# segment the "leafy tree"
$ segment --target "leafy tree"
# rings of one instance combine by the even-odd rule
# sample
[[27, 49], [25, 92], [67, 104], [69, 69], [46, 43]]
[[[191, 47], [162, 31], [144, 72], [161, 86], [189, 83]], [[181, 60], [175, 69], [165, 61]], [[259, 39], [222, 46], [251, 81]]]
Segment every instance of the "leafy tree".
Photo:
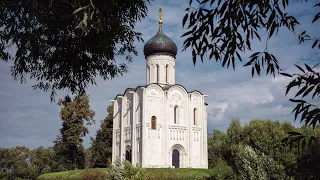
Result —
[[[286, 167], [286, 171], [288, 175], [296, 178], [297, 179], [320, 179], [320, 173], [319, 171], [320, 167], [319, 163], [320, 159], [320, 138], [314, 138], [316, 137], [320, 137], [320, 126], [318, 125], [313, 129], [307, 126], [301, 128], [296, 131], [291, 131], [292, 136], [287, 137], [284, 141], [287, 139], [292, 139], [292, 141], [297, 141], [297, 143], [291, 143], [291, 145], [295, 147], [298, 151], [298, 158], [297, 162], [291, 165]], [[308, 142], [307, 147], [305, 144]]]
[[83, 142], [83, 137], [88, 134], [88, 128], [85, 126], [95, 122], [93, 118], [96, 113], [89, 107], [89, 99], [88, 95], [83, 95], [77, 95], [72, 101], [68, 96], [64, 100], [60, 99], [59, 100], [58, 104], [61, 108], [60, 116], [62, 120], [62, 127], [60, 130], [60, 134], [54, 142], [54, 149], [59, 165], [58, 170], [69, 169], [76, 169], [74, 168], [83, 169], [85, 166], [84, 149], [82, 144]]
[[91, 166], [91, 160], [92, 162], [91, 158], [92, 158], [91, 148], [88, 148], [84, 150], [85, 160], [85, 168], [90, 168]]
[[237, 158], [238, 158], [237, 162], [237, 166], [240, 172], [242, 179], [253, 180], [260, 179], [258, 180], [280, 179], [284, 179], [285, 175], [284, 173], [284, 169], [283, 165], [278, 163], [272, 158], [247, 145], [238, 149], [240, 150], [238, 153]]
[[0, 148], [0, 178], [3, 179], [36, 179], [36, 178], [39, 174], [38, 167], [31, 164], [30, 161], [30, 156], [31, 152], [27, 147], [23, 146], [16, 146], [18, 147], [5, 149], [6, 148]]
[[52, 147], [45, 148], [42, 146], [39, 147], [31, 151], [30, 159], [30, 163], [35, 166], [38, 167], [39, 173], [40, 174], [48, 173], [53, 171], [54, 170], [53, 167], [55, 163], [54, 155], [54, 151]]
[[[214, 59], [221, 62], [222, 66], [227, 68], [231, 65], [235, 71], [236, 60], [242, 61], [242, 55], [247, 50], [252, 53], [247, 62], [243, 66], [251, 66], [251, 73], [254, 78], [255, 71], [260, 77], [261, 70], [266, 68], [266, 73], [275, 76], [279, 71], [281, 75], [293, 78], [286, 88], [286, 94], [293, 89], [297, 90], [294, 98], [290, 99], [291, 102], [296, 103], [296, 107], [292, 111], [295, 115], [295, 120], [300, 116], [300, 122], [306, 125], [315, 127], [320, 121], [320, 106], [302, 99], [304, 98], [315, 99], [320, 99], [320, 74], [317, 68], [320, 64], [311, 65], [305, 64], [305, 68], [295, 65], [300, 70], [298, 74], [285, 73], [280, 67], [277, 59], [268, 49], [268, 40], [278, 33], [279, 28], [285, 28], [297, 35], [300, 43], [308, 41], [312, 43], [312, 48], [320, 49], [320, 37], [312, 37], [305, 31], [298, 33], [295, 28], [300, 24], [297, 18], [286, 12], [287, 8], [291, 5], [288, 0], [267, 0], [263, 1], [245, 0], [231, 0], [227, 1], [215, 0], [197, 0], [197, 6], [191, 7], [193, 0], [190, 0], [190, 7], [186, 9], [187, 12], [184, 17], [182, 24], [187, 27], [187, 31], [181, 36], [186, 38], [184, 42], [184, 51], [188, 48], [192, 48], [193, 63], [200, 59], [202, 62], [206, 59]], [[258, 52], [252, 52], [251, 45], [252, 40], [255, 38], [261, 41], [260, 32], [268, 32], [265, 49]], [[289, 134], [290, 138], [286, 139], [288, 144], [300, 142], [304, 145], [314, 142], [306, 141], [307, 137], [300, 133], [294, 132]], [[315, 23], [320, 17], [320, 12], [313, 17], [312, 23]], [[313, 7], [320, 8], [320, 3], [316, 3]], [[309, 140], [320, 138], [320, 137], [309, 138]], [[314, 170], [313, 173], [319, 172], [319, 170]], [[307, 0], [299, 0], [302, 2], [307, 2]]]
[[[191, 47], [194, 65], [199, 59], [203, 62], [206, 59], [214, 59], [221, 62], [223, 67], [232, 65], [233, 69], [235, 69], [236, 60], [242, 61], [241, 55], [247, 50], [251, 52], [251, 43], [254, 38], [261, 40], [260, 36], [261, 32], [266, 31], [268, 36], [265, 49], [259, 52], [253, 52], [244, 66], [252, 66], [252, 77], [256, 72], [259, 76], [262, 69], [266, 68], [266, 73], [275, 76], [278, 72], [282, 71], [276, 58], [268, 49], [267, 43], [269, 39], [276, 35], [280, 28], [286, 28], [298, 36], [300, 43], [307, 41], [312, 41], [312, 48], [316, 47], [320, 49], [320, 37], [310, 37], [305, 30], [300, 33], [296, 32], [296, 28], [300, 23], [295, 17], [286, 12], [287, 8], [291, 5], [288, 0], [268, 0], [264, 1], [244, 0], [231, 0], [227, 1], [215, 0], [197, 0], [196, 7], [191, 7], [193, 0], [190, 0], [190, 7], [186, 9], [187, 12], [183, 19], [183, 26], [187, 26], [187, 32], [181, 36], [186, 38], [184, 42], [184, 50]], [[304, 97], [310, 94], [312, 98], [320, 98], [320, 73], [315, 69], [319, 64], [313, 66], [305, 64], [305, 69], [297, 65], [297, 67], [303, 74], [290, 74], [281, 72], [282, 75], [291, 77], [294, 79], [288, 84], [286, 92], [287, 94], [293, 86], [299, 89], [295, 95]], [[312, 104], [300, 99], [289, 99], [293, 102], [298, 104], [293, 111], [296, 119], [299, 114], [301, 115], [301, 121], [308, 125], [315, 125], [320, 122], [320, 109], [317, 104]], [[315, 15], [312, 21], [314, 24], [320, 17], [320, 12]], [[316, 3], [314, 7], [320, 7], [320, 3]]]
[[[226, 133], [216, 130], [212, 134], [208, 136], [208, 158], [209, 166], [215, 169], [216, 174], [222, 173], [230, 170], [223, 164], [225, 163], [232, 168], [235, 173], [248, 179], [262, 178], [273, 179], [271, 178], [282, 179], [286, 176], [296, 178], [300, 176], [298, 169], [299, 164], [296, 163], [296, 159], [305, 157], [300, 154], [298, 150], [299, 146], [294, 145], [291, 150], [283, 144], [283, 140], [286, 136], [286, 131], [297, 131], [306, 134], [310, 136], [318, 134], [311, 127], [307, 131], [302, 128], [300, 129], [296, 128], [289, 122], [280, 123], [276, 121], [258, 119], [254, 119], [247, 124], [241, 125], [239, 119], [235, 119], [231, 121]], [[256, 173], [261, 171], [261, 177], [256, 177]], [[313, 146], [314, 151], [320, 149], [316, 146]], [[292, 168], [286, 168], [286, 172], [284, 167], [290, 167]], [[255, 160], [259, 158], [259, 162]]]
[[95, 168], [97, 167], [102, 168], [107, 166], [108, 160], [112, 155], [112, 144], [113, 124], [113, 105], [109, 105], [107, 109], [108, 113], [107, 117], [101, 122], [100, 128], [97, 132], [96, 137], [95, 139], [91, 138], [92, 142], [91, 152], [92, 154], [91, 162], [91, 166]]
[[[46, 91], [51, 91], [51, 100], [53, 100], [57, 90], [67, 90], [72, 93], [83, 93], [88, 85], [95, 84], [95, 78], [100, 75], [104, 80], [109, 79], [127, 72], [127, 63], [132, 60], [131, 54], [138, 55], [133, 44], [135, 40], [142, 41], [141, 33], [134, 31], [135, 23], [146, 17], [148, 0], [111, 0], [107, 2], [102, 0], [87, 0], [59, 1], [45, 0], [41, 1], [27, 0], [19, 1], [0, 1], [0, 59], [13, 62], [11, 69], [14, 78], [23, 82], [28, 78], [36, 80], [37, 84], [33, 85], [34, 89], [40, 89]], [[123, 57], [125, 63], [117, 63], [115, 59], [119, 57]], [[16, 54], [10, 54], [12, 46], [17, 48]]]

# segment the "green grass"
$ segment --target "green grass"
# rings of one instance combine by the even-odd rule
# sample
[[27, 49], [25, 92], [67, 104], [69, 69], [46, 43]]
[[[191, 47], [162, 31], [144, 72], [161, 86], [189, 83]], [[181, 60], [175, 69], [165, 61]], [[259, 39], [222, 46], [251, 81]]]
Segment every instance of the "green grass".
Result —
[[[212, 170], [208, 169], [199, 169], [183, 168], [179, 169], [161, 168], [148, 168], [146, 169], [147, 179], [152, 180], [156, 180], [154, 179], [161, 180], [165, 180], [163, 179], [169, 180], [169, 179], [173, 180], [178, 179], [186, 179], [201, 180], [208, 179], [210, 178], [212, 174]], [[53, 173], [44, 174], [38, 177], [39, 180], [80, 180], [84, 179], [83, 175], [85, 171], [96, 172], [100, 172], [104, 173], [106, 169], [104, 168], [97, 168], [97, 169], [75, 170], [69, 171], [65, 171]]]

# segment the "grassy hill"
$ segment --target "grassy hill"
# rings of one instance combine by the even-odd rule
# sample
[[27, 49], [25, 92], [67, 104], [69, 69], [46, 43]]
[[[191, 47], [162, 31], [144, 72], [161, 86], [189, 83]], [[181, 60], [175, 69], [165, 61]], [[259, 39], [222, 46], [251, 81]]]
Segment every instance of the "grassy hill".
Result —
[[[193, 169], [187, 168], [183, 169], [183, 168], [179, 169], [161, 168], [148, 168], [150, 169], [146, 169], [146, 173], [147, 179], [152, 180], [167, 180], [171, 179], [172, 180], [179, 179], [183, 180], [187, 179], [200, 180], [211, 179], [211, 171], [213, 170], [207, 169]], [[69, 171], [65, 171], [53, 173], [44, 174], [38, 177], [38, 180], [96, 180], [105, 179], [106, 168], [98, 168], [96, 169], [75, 170]]]

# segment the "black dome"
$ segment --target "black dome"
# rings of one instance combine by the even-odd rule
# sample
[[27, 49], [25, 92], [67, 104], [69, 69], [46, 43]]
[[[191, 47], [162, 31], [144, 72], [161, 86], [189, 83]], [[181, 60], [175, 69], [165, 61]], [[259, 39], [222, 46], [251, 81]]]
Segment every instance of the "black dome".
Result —
[[171, 55], [175, 57], [177, 53], [177, 47], [175, 43], [168, 37], [164, 34], [162, 30], [162, 26], [160, 24], [157, 34], [147, 41], [144, 47], [144, 54], [146, 57], [151, 55], [158, 54], [164, 54]]

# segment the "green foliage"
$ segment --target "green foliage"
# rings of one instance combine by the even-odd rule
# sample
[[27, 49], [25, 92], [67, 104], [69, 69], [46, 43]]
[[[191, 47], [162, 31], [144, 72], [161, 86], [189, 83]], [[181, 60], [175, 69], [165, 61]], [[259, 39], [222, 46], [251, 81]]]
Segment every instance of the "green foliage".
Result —
[[[118, 0], [111, 0], [107, 3], [103, 0], [87, 1], [74, 0], [70, 1], [60, 1], [46, 0], [38, 1], [32, 0], [10, 1], [6, 0], [0, 2], [0, 59], [7, 61], [14, 61], [11, 70], [14, 78], [23, 82], [28, 78], [36, 80], [37, 84], [32, 87], [46, 91], [51, 91], [51, 100], [53, 100], [57, 90], [67, 90], [72, 93], [83, 93], [88, 86], [95, 84], [95, 80], [96, 76], [101, 76], [104, 80], [112, 78], [127, 72], [127, 63], [132, 61], [132, 55], [137, 55], [137, 52], [133, 44], [135, 40], [142, 41], [141, 33], [136, 32], [134, 28], [137, 22], [146, 17], [148, 0], [128, 0], [119, 2]], [[118, 56], [125, 57], [123, 63], [117, 63], [114, 58]], [[11, 47], [17, 47], [17, 54], [10, 54]]]
[[288, 175], [296, 178], [297, 179], [320, 179], [320, 167], [319, 163], [320, 159], [320, 127], [318, 124], [314, 129], [310, 127], [302, 127], [296, 131], [290, 132], [291, 134], [286, 139], [291, 146], [290, 150], [291, 149], [296, 149], [298, 153], [298, 160], [294, 163], [286, 167], [286, 171]]
[[246, 145], [246, 146], [239, 148], [240, 151], [238, 153], [237, 158], [237, 167], [242, 178], [242, 179], [253, 180], [260, 179], [258, 180], [280, 179], [284, 179], [285, 175], [284, 171], [284, 167], [280, 164], [273, 160], [274, 159], [265, 155], [265, 154], [253, 149], [252, 147]]
[[[130, 165], [128, 164], [130, 170], [127, 171], [132, 172], [128, 174], [133, 174], [137, 171], [146, 173], [145, 174], [143, 179], [154, 180], [158, 180], [179, 179], [183, 180], [188, 179], [202, 180], [207, 179], [212, 179], [212, 170], [208, 169], [197, 169], [181, 168], [177, 169], [165, 168], [156, 168], [144, 169]], [[53, 173], [44, 174], [38, 177], [38, 180], [65, 180], [70, 179], [81, 180], [84, 176], [83, 177], [84, 172], [89, 170], [73, 170], [71, 171], [65, 171]], [[120, 179], [125, 177], [119, 175], [119, 167], [118, 170], [111, 170], [107, 168], [107, 172], [105, 168], [98, 168], [96, 169], [89, 169], [90, 173], [89, 172], [90, 175], [92, 171], [99, 171], [103, 173], [107, 173], [111, 171], [117, 171], [117, 175]], [[112, 179], [109, 175], [106, 179]], [[125, 165], [120, 163], [120, 167]], [[132, 168], [136, 169], [134, 170], [130, 169]], [[98, 174], [100, 173], [95, 173]]]
[[31, 165], [30, 159], [32, 151], [31, 151], [26, 147], [22, 146], [18, 146], [14, 148], [0, 148], [0, 178], [3, 179], [36, 179], [36, 178], [39, 174], [39, 170], [37, 166], [32, 164]]
[[132, 165], [129, 161], [121, 161], [120, 159], [116, 159], [114, 163], [111, 167], [107, 169], [107, 179], [116, 180], [142, 180], [146, 179], [146, 174], [145, 169], [141, 168], [142, 167]]
[[[195, 7], [191, 6], [194, 1], [190, 0], [190, 7], [186, 9], [186, 13], [181, 24], [188, 29], [182, 36], [186, 38], [183, 45], [185, 51], [188, 47], [192, 49], [193, 63], [195, 64], [198, 57], [203, 62], [205, 58], [214, 59], [221, 62], [222, 66], [227, 68], [231, 65], [235, 71], [236, 58], [242, 63], [242, 56], [247, 49], [251, 54], [244, 66], [251, 66], [251, 73], [254, 78], [255, 71], [260, 77], [261, 70], [266, 68], [266, 75], [270, 74], [275, 77], [276, 73], [281, 71], [281, 75], [292, 78], [291, 82], [287, 85], [286, 94], [293, 88], [297, 89], [295, 97], [301, 96], [301, 99], [291, 99], [289, 100], [297, 105], [292, 111], [295, 115], [295, 120], [300, 114], [300, 122], [313, 127], [320, 122], [320, 107], [316, 104], [312, 104], [302, 99], [308, 96], [312, 98], [320, 98], [320, 74], [316, 69], [319, 64], [313, 65], [304, 64], [305, 68], [295, 65], [299, 70], [299, 74], [295, 74], [285, 73], [280, 67], [277, 59], [268, 49], [268, 40], [278, 33], [279, 28], [286, 28], [299, 38], [299, 43], [307, 41], [312, 42], [312, 48], [320, 49], [320, 37], [310, 37], [306, 31], [299, 33], [296, 32], [296, 27], [300, 24], [296, 17], [292, 16], [286, 12], [287, 8], [292, 5], [288, 0], [259, 1], [251, 0], [230, 0], [226, 1], [216, 0], [198, 0]], [[257, 52], [252, 52], [251, 45], [252, 40], [256, 38], [261, 41], [260, 32], [267, 32], [268, 36], [265, 43], [265, 48]], [[320, 11], [313, 18], [312, 23], [315, 23], [320, 18]], [[316, 3], [313, 8], [320, 8], [320, 3]], [[300, 137], [294, 141], [299, 141]], [[308, 2], [307, 0], [300, 1]]]
[[[36, 179], [41, 180], [82, 180], [83, 176], [84, 170], [73, 170], [71, 171], [65, 171], [50, 173], [41, 175]], [[104, 171], [106, 169], [99, 169], [100, 171]]]
[[[307, 156], [301, 156], [299, 149], [299, 146], [295, 145], [291, 149], [281, 141], [287, 136], [286, 132], [293, 131], [299, 131], [310, 136], [316, 136], [319, 134], [318, 130], [310, 128], [295, 128], [291, 123], [287, 122], [280, 123], [277, 121], [254, 119], [247, 124], [241, 125], [239, 119], [235, 119], [231, 121], [226, 133], [216, 130], [214, 130], [212, 134], [208, 136], [208, 160], [210, 168], [219, 169], [222, 161], [231, 167], [236, 177], [241, 176], [250, 179], [260, 178], [269, 179], [271, 178], [282, 179], [286, 176], [296, 178], [302, 174], [297, 172], [302, 172], [303, 166], [296, 160]], [[313, 148], [314, 152], [320, 148], [314, 146]], [[309, 168], [308, 172], [310, 172], [313, 168]], [[305, 162], [316, 162], [309, 160]], [[257, 173], [261, 176], [256, 177]], [[312, 167], [317, 167], [316, 165]]]
[[225, 161], [219, 160], [215, 165], [213, 169], [212, 178], [216, 180], [230, 180], [237, 179], [235, 174], [231, 166], [229, 166]]
[[84, 171], [82, 175], [82, 180], [105, 180], [106, 178], [106, 172], [98, 170], [99, 169], [88, 169], [84, 170]]
[[30, 163], [38, 168], [39, 172], [39, 174], [42, 174], [51, 172], [54, 170], [53, 167], [55, 162], [54, 157], [54, 152], [52, 147], [46, 148], [45, 148], [42, 146], [39, 147], [33, 150], [32, 151], [30, 158]]
[[[315, 67], [319, 67], [320, 63], [319, 63], [312, 67], [308, 66], [310, 65], [305, 64], [305, 68], [295, 65], [299, 70], [303, 74], [292, 74], [282, 73], [282, 75], [291, 77], [291, 82], [287, 85], [286, 90], [286, 96], [289, 91], [295, 88], [296, 92], [295, 98], [294, 99], [289, 100], [297, 105], [292, 111], [295, 116], [295, 121], [299, 115], [301, 115], [300, 122], [305, 124], [306, 126], [310, 126], [314, 127], [319, 124], [320, 114], [320, 108], [317, 104], [313, 104], [301, 99], [309, 96], [310, 99], [315, 99], [313, 98], [320, 99], [320, 73], [315, 71]], [[301, 98], [295, 99], [300, 96]], [[320, 43], [319, 46], [320, 49]]]
[[109, 159], [111, 158], [112, 154], [112, 143], [113, 123], [113, 107], [111, 104], [107, 109], [108, 113], [107, 117], [101, 122], [100, 129], [97, 131], [95, 139], [91, 138], [92, 143], [91, 150], [92, 155], [91, 159], [91, 163], [90, 167], [95, 168], [102, 168], [107, 166], [108, 160]]
[[79, 169], [84, 169], [85, 165], [84, 149], [82, 144], [83, 140], [82, 138], [88, 133], [88, 128], [83, 124], [89, 125], [94, 122], [93, 116], [94, 118], [95, 112], [89, 107], [89, 97], [86, 95], [78, 95], [72, 100], [67, 97], [63, 100], [59, 100], [58, 104], [61, 108], [60, 116], [62, 120], [62, 127], [60, 130], [61, 135], [57, 137], [56, 141], [54, 141], [54, 146], [55, 156], [58, 162], [58, 167], [56, 167], [58, 171], [66, 169], [70, 170], [78, 168]]

